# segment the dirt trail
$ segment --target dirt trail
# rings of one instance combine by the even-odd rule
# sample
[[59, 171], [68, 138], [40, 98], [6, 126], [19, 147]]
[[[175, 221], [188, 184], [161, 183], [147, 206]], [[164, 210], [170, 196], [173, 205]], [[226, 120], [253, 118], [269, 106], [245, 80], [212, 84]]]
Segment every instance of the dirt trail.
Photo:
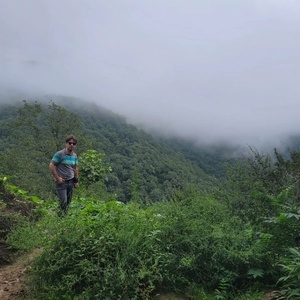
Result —
[[41, 250], [36, 249], [33, 253], [23, 255], [17, 259], [14, 263], [4, 266], [0, 268], [0, 300], [13, 300], [26, 299], [25, 293], [26, 289], [25, 280], [26, 272], [29, 268], [29, 262], [35, 258]]

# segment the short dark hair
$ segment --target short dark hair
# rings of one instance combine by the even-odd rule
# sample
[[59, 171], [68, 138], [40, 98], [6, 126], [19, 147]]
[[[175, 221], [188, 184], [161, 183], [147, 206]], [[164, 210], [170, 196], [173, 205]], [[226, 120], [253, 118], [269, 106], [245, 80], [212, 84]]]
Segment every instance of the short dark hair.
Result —
[[73, 135], [69, 135], [66, 139], [66, 143], [67, 143], [71, 140], [73, 139], [76, 144], [77, 142], [77, 138]]

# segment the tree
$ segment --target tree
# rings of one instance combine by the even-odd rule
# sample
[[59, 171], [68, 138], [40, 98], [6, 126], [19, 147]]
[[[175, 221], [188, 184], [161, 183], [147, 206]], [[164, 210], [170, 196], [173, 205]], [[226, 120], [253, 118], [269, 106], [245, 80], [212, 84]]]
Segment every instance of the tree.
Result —
[[58, 105], [51, 101], [48, 107], [49, 113], [47, 117], [47, 128], [50, 134], [51, 142], [55, 145], [56, 151], [60, 150], [61, 146], [61, 142], [65, 140], [66, 136], [70, 135], [72, 132], [76, 135], [81, 134], [83, 125], [81, 120], [78, 116], [62, 107]]
[[14, 184], [26, 189], [31, 193], [44, 197], [48, 197], [53, 195], [53, 180], [48, 166], [53, 153], [62, 148], [67, 135], [74, 134], [80, 139], [83, 128], [81, 118], [52, 102], [48, 107], [38, 102], [29, 102], [22, 100], [22, 106], [18, 108], [15, 118], [6, 123], [7, 133], [7, 146], [4, 150], [0, 152], [0, 168], [3, 173], [14, 176], [13, 180]]
[[80, 180], [81, 184], [87, 189], [88, 189], [90, 185], [99, 181], [103, 179], [105, 174], [111, 171], [112, 171], [111, 167], [104, 164], [103, 159], [105, 155], [104, 153], [99, 153], [95, 150], [87, 150], [87, 151], [81, 154], [79, 158], [79, 162]]

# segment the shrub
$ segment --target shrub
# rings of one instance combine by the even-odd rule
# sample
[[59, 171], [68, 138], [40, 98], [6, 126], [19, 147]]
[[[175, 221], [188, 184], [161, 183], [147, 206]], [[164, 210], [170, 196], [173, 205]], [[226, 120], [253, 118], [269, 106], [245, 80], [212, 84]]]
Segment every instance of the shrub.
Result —
[[299, 299], [300, 295], [300, 289], [299, 285], [300, 279], [300, 248], [289, 248], [288, 251], [288, 256], [282, 260], [279, 266], [282, 268], [285, 275], [280, 278], [278, 282], [279, 283], [281, 284], [284, 291], [287, 296], [287, 299]]
[[213, 198], [190, 191], [178, 193], [173, 201], [160, 202], [142, 208], [136, 203], [124, 204], [116, 201], [100, 202], [93, 199], [78, 199], [72, 203], [69, 213], [65, 218], [59, 218], [55, 215], [47, 214], [35, 225], [29, 224], [11, 235], [13, 241], [20, 245], [23, 237], [29, 239], [30, 231], [36, 238], [24, 243], [25, 248], [43, 247], [43, 251], [34, 263], [31, 273], [31, 289], [34, 293], [31, 298], [64, 299], [150, 299], [154, 292], [163, 290], [183, 292], [194, 286], [203, 287], [210, 293], [218, 289], [226, 282], [226, 293], [231, 294], [238, 281], [246, 280], [249, 263], [256, 256], [252, 253], [251, 242], [245, 233], [245, 227], [237, 218], [231, 218], [225, 206]]
[[155, 286], [161, 281], [164, 276], [162, 267], [168, 257], [160, 251], [161, 246], [157, 241], [160, 232], [156, 227], [156, 221], [148, 210], [141, 210], [133, 205], [125, 205], [117, 202], [99, 203], [90, 202], [78, 203], [74, 207], [73, 212], [64, 219], [59, 220], [60, 226], [56, 234], [52, 238], [52, 242], [44, 248], [43, 252], [35, 263], [32, 273], [32, 284], [39, 297], [49, 297], [46, 299], [92, 299], [148, 299]]
[[251, 242], [245, 233], [245, 226], [236, 218], [232, 218], [229, 212], [223, 204], [208, 196], [200, 195], [192, 190], [179, 195], [176, 200], [171, 203], [167, 202], [157, 204], [156, 209], [162, 213], [164, 220], [161, 224], [161, 229], [165, 246], [165, 250], [172, 254], [172, 264], [169, 265], [169, 276], [165, 278], [166, 284], [175, 287], [183, 287], [192, 284], [197, 284], [212, 290], [216, 289], [223, 280], [230, 283], [231, 287], [239, 281], [243, 281], [246, 277], [249, 266], [249, 262], [255, 255], [252, 253]]

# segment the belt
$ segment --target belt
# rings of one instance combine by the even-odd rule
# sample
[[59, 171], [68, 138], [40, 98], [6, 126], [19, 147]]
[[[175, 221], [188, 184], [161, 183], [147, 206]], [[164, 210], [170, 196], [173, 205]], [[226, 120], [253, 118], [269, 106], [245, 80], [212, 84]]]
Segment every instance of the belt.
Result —
[[64, 180], [64, 182], [68, 182], [73, 181], [73, 177], [72, 179], [66, 180]]

